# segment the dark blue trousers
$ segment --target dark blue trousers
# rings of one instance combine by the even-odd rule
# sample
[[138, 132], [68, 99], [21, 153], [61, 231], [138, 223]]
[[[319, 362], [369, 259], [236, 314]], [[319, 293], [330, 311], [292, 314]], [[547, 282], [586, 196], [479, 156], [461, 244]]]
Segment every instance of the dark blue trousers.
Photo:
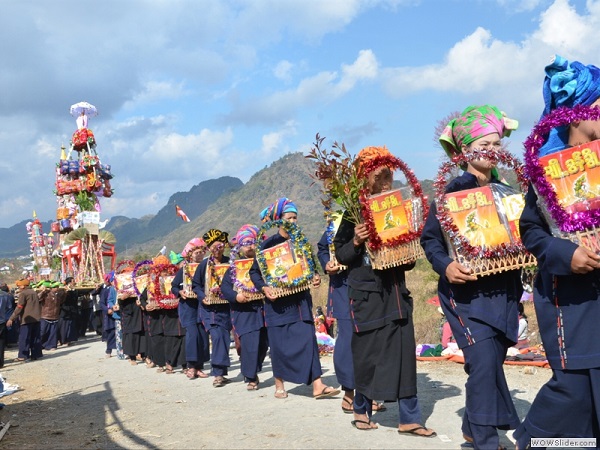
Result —
[[19, 347], [18, 357], [26, 359], [30, 358], [34, 360], [43, 357], [40, 336], [40, 325], [39, 321], [34, 323], [24, 324], [22, 323], [20, 327], [18, 347]]
[[212, 349], [210, 358], [211, 364], [211, 376], [222, 376], [227, 375], [230, 364], [229, 350], [231, 341], [229, 330], [216, 324], [214, 324], [209, 326], [208, 331], [210, 335], [212, 345]]
[[[421, 424], [422, 417], [417, 395], [408, 397], [399, 399], [397, 401], [399, 409], [399, 424]], [[370, 419], [372, 415], [372, 407], [373, 399], [369, 399], [358, 391], [355, 394], [353, 406], [354, 408], [354, 412], [358, 414], [366, 414]]]
[[58, 335], [58, 320], [51, 320], [41, 319], [40, 325], [41, 343], [43, 349], [48, 350], [57, 348]]
[[268, 348], [267, 328], [262, 328], [259, 330], [251, 331], [240, 336], [241, 353], [240, 357], [241, 363], [241, 372], [246, 382], [252, 382], [256, 381], [257, 375], [262, 369], [262, 365], [266, 356]]
[[112, 350], [116, 350], [116, 330], [117, 329], [114, 328], [106, 330], [103, 331], [104, 335], [103, 337], [106, 343], [106, 354], [111, 354]]
[[352, 319], [337, 319], [337, 336], [333, 356], [334, 368], [338, 382], [343, 386], [344, 390], [354, 390], [355, 386], [354, 377], [354, 373], [351, 344], [353, 331], [353, 323]]
[[462, 430], [463, 434], [473, 438], [475, 448], [486, 449], [497, 449], [499, 444], [497, 429], [515, 429], [520, 423], [505, 377], [503, 366], [507, 350], [511, 343], [506, 338], [500, 336], [482, 340], [462, 349], [465, 359], [464, 371], [469, 375], [465, 386], [466, 400], [466, 405], [463, 417]]
[[185, 339], [185, 350], [188, 367], [202, 370], [205, 362], [209, 361], [210, 357], [209, 346], [209, 340], [208, 335], [202, 324], [196, 324], [185, 326], [186, 330]]
[[582, 438], [588, 438], [595, 437], [600, 446], [600, 422], [599, 418], [600, 404], [600, 368], [576, 370], [553, 370], [552, 377], [540, 390], [531, 406], [527, 415], [523, 422], [513, 434], [518, 446], [523, 449], [529, 444], [531, 438], [546, 438], [550, 437], [563, 438], [571, 437]]

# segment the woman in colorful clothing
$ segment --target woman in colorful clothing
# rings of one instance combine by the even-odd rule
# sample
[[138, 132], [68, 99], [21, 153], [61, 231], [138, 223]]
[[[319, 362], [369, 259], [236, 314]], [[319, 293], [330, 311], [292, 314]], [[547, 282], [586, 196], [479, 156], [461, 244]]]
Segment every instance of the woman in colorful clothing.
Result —
[[[256, 258], [249, 274], [255, 287], [265, 294], [265, 320], [270, 348], [272, 369], [275, 380], [275, 397], [279, 399], [288, 398], [284, 385], [284, 379], [293, 383], [312, 385], [314, 398], [319, 399], [337, 395], [340, 391], [324, 384], [321, 377], [322, 374], [312, 312], [312, 300], [309, 289], [278, 298], [274, 296], [273, 288], [265, 282]], [[297, 207], [289, 198], [281, 198], [261, 212], [261, 220], [264, 222], [282, 220], [293, 223], [297, 221]], [[290, 237], [286, 230], [280, 227], [278, 232], [260, 244], [260, 251], [285, 242]], [[312, 283], [314, 287], [320, 286], [320, 276], [315, 272]]]
[[[148, 356], [152, 362], [150, 368], [157, 366], [157, 372], [164, 372], [166, 363], [165, 342], [163, 323], [163, 311], [158, 303], [148, 291], [147, 286], [140, 295], [140, 303], [146, 313], [144, 326], [147, 333], [147, 348]], [[160, 255], [152, 259], [152, 265], [154, 266], [170, 264], [169, 260], [165, 255]]]
[[[339, 265], [335, 259], [331, 259], [330, 248], [337, 229], [332, 221], [318, 243], [318, 258], [323, 270], [329, 275], [329, 287], [327, 305], [327, 316], [333, 318], [337, 323], [337, 332], [333, 356], [334, 368], [336, 377], [344, 392], [341, 408], [344, 413], [353, 414], [353, 405], [355, 393], [354, 373], [351, 344], [353, 329], [353, 325], [348, 294], [347, 280], [348, 272], [347, 268]], [[372, 407], [372, 412], [383, 412], [388, 408], [382, 403], [373, 400]]]
[[[241, 365], [241, 372], [247, 385], [247, 390], [257, 390], [259, 386], [259, 379], [257, 373], [262, 370], [262, 365], [267, 353], [268, 347], [267, 331], [264, 322], [264, 316], [263, 299], [251, 299], [238, 278], [233, 279], [234, 272], [231, 267], [224, 275], [221, 287], [223, 296], [230, 302], [233, 331], [240, 341], [241, 351], [240, 357]], [[240, 259], [254, 259], [255, 251], [259, 229], [253, 225], [248, 224], [241, 227], [235, 238], [237, 251]]]
[[[186, 331], [179, 321], [178, 305], [174, 308], [166, 308], [162, 310], [163, 324], [163, 330], [165, 338], [165, 356], [166, 360], [165, 371], [166, 374], [173, 374], [176, 368], [182, 366], [183, 372], [187, 373], [185, 368], [186, 366], [185, 340]], [[170, 259], [170, 263], [179, 267], [178, 274], [182, 269], [185, 260], [182, 255], [171, 252]], [[173, 286], [170, 291], [179, 301], [179, 296], [173, 293]], [[174, 284], [175, 279], [174, 277], [171, 286]]]
[[[433, 202], [421, 238], [421, 244], [434, 270], [439, 274], [438, 293], [442, 309], [449, 323], [454, 337], [465, 358], [465, 371], [468, 376], [466, 384], [466, 407], [463, 415], [462, 430], [465, 440], [474, 444], [475, 448], [488, 449], [497, 449], [499, 445], [498, 429], [504, 430], [516, 428], [520, 424], [502, 368], [508, 348], [517, 343], [518, 319], [518, 306], [523, 290], [519, 270], [508, 271], [477, 278], [470, 269], [452, 258], [438, 219], [436, 206]], [[439, 140], [449, 157], [463, 152], [469, 160], [466, 170], [463, 174], [449, 183], [446, 189], [447, 193], [485, 186], [491, 183], [499, 183], [494, 162], [490, 158], [501, 146], [501, 139], [519, 124], [508, 119], [493, 105], [467, 107], [459, 117], [450, 121]]]
[[211, 364], [211, 374], [214, 378], [213, 387], [223, 387], [231, 381], [226, 377], [230, 363], [229, 351], [231, 339], [230, 333], [231, 329], [231, 320], [229, 304], [207, 304], [206, 285], [207, 271], [212, 271], [215, 264], [229, 263], [229, 258], [224, 255], [225, 246], [229, 244], [227, 233], [217, 229], [210, 229], [203, 236], [203, 240], [206, 244], [211, 256], [201, 262], [197, 268], [192, 281], [192, 287], [198, 298], [198, 318], [210, 336], [212, 345], [210, 358]]
[[[209, 377], [203, 370], [204, 363], [210, 360], [209, 341], [208, 334], [200, 322], [198, 322], [198, 300], [196, 296], [190, 296], [185, 288], [191, 289], [191, 286], [184, 286], [184, 268], [181, 268], [176, 274], [173, 280], [171, 292], [179, 298], [178, 311], [179, 320], [181, 325], [185, 330], [185, 352], [187, 364], [186, 374], [189, 379], [204, 378]], [[199, 264], [202, 260], [207, 249], [204, 241], [200, 238], [193, 238], [186, 245], [181, 253], [188, 263], [192, 263]]]
[[[553, 236], [547, 221], [541, 213], [538, 196], [530, 185], [520, 223], [520, 230], [524, 245], [537, 259], [539, 273], [535, 280], [533, 296], [538, 325], [547, 358], [552, 370], [552, 378], [540, 389], [526, 417], [514, 433], [519, 449], [529, 448], [531, 438], [595, 438], [600, 444], [600, 328], [597, 321], [600, 316], [600, 255], [569, 240]], [[552, 63], [545, 68], [546, 75], [543, 88], [545, 104], [542, 119], [559, 107], [573, 108], [579, 105], [600, 108], [600, 68], [575, 61], [570, 62], [557, 54]], [[580, 145], [600, 138], [600, 121], [582, 120], [552, 129], [545, 144], [539, 150], [540, 157], [555, 153], [567, 147]]]
[[121, 320], [123, 336], [123, 352], [131, 365], [137, 365], [137, 357], [146, 353], [146, 341], [141, 303], [138, 297], [134, 295], [121, 298], [121, 294], [117, 295], [121, 316]]
[[[379, 427], [371, 420], [373, 399], [396, 401], [399, 409], [399, 420], [398, 433], [432, 438], [436, 433], [422, 424], [421, 411], [417, 396], [416, 367], [414, 328], [412, 316], [413, 300], [406, 286], [405, 271], [413, 269], [414, 264], [398, 266], [383, 270], [374, 270], [365, 247], [370, 232], [364, 223], [356, 225], [349, 220], [346, 212], [334, 239], [335, 254], [339, 263], [348, 266], [348, 292], [354, 327], [351, 344], [354, 370], [355, 392], [353, 408], [354, 416], [353, 426], [360, 430], [371, 430]], [[392, 188], [393, 173], [385, 161], [393, 157], [385, 147], [368, 147], [361, 150], [357, 156], [360, 168], [360, 176], [366, 178], [369, 194], [377, 194]]]

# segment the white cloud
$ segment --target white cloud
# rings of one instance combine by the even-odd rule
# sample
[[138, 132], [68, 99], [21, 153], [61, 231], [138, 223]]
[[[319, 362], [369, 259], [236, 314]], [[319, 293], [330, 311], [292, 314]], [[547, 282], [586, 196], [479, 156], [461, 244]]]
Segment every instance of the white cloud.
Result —
[[281, 155], [290, 149], [288, 147], [284, 147], [283, 143], [285, 138], [297, 134], [297, 132], [294, 121], [288, 121], [282, 129], [263, 135], [261, 153], [266, 156], [271, 156], [276, 153]]
[[537, 8], [541, 4], [542, 0], [497, 0], [498, 4], [499, 4], [505, 8], [510, 11], [519, 12], [531, 11]]
[[350, 92], [359, 82], [372, 80], [378, 76], [378, 62], [372, 50], [361, 50], [353, 64], [341, 64], [341, 77], [338, 72], [324, 71], [301, 80], [295, 89], [282, 90], [267, 96], [257, 96], [234, 103], [234, 110], [224, 118], [223, 122], [229, 123], [236, 122], [248, 124], [267, 123], [278, 123], [289, 120], [294, 117], [298, 109], [312, 105], [330, 103]]
[[600, 19], [599, 12], [600, 7], [598, 2], [587, 2], [592, 14], [585, 16], [579, 15], [574, 7], [566, 0], [556, 0], [548, 9], [541, 14], [540, 27], [533, 35], [533, 39], [545, 44], [569, 59], [576, 55], [584, 55], [594, 52], [595, 59], [599, 46], [597, 32]]
[[286, 60], [281, 60], [275, 67], [274, 72], [274, 76], [279, 79], [287, 82], [291, 81], [291, 72], [294, 65], [290, 62]]

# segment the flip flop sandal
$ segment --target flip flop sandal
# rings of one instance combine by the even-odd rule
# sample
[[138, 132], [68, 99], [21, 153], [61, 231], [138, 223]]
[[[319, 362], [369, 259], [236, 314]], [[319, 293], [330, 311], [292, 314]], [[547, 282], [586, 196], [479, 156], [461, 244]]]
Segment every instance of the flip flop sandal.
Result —
[[402, 434], [415, 436], [420, 437], [431, 438], [437, 436], [437, 433], [433, 430], [431, 434], [425, 434], [417, 433], [418, 430], [422, 430], [429, 431], [429, 429], [423, 426], [419, 426], [408, 430], [400, 431], [402, 430], [397, 430], [399, 434]]
[[[375, 422], [360, 420], [356, 419], [358, 420], [355, 420], [351, 421], [352, 426], [361, 431], [370, 431], [378, 428], [370, 426]], [[369, 425], [369, 427], [359, 427], [358, 424]]]
[[219, 387], [223, 387], [227, 384], [225, 381], [224, 377], [220, 376], [221, 377], [215, 377], [214, 381], [213, 382], [213, 387], [217, 388]]
[[205, 373], [201, 370], [195, 370], [196, 377], [201, 378], [209, 378], [209, 375]]
[[256, 379], [256, 380], [248, 383], [246, 388], [248, 391], [252, 391], [260, 389], [259, 388], [259, 380], [257, 376]]
[[288, 395], [286, 391], [282, 389], [277, 389], [274, 394], [275, 398], [280, 399], [284, 399], [288, 397]]
[[383, 402], [377, 402], [373, 401], [372, 407], [372, 411], [375, 412], [383, 412], [387, 410], [387, 408]]
[[[329, 386], [325, 386], [321, 392], [322, 393], [316, 394], [318, 395], [313, 395], [313, 398], [317, 399], [321, 399], [334, 396], [340, 393], [341, 392], [339, 389], [335, 389]], [[330, 391], [327, 390], [330, 389]]]
[[[353, 414], [353, 401], [352, 401], [346, 397], [344, 397], [343, 400], [341, 408], [344, 413], [347, 414]], [[343, 406], [347, 404], [350, 405], [350, 408], [345, 407]]]

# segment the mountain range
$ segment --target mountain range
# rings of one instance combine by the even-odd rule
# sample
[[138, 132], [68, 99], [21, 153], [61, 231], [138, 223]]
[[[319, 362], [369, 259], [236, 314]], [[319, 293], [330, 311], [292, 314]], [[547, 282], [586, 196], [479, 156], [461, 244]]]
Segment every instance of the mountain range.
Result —
[[[237, 178], [228, 176], [201, 182], [186, 192], [178, 192], [172, 195], [167, 203], [154, 215], [148, 215], [141, 218], [130, 218], [123, 216], [112, 216], [105, 228], [114, 234], [117, 240], [116, 247], [120, 259], [135, 259], [156, 255], [164, 245], [170, 251], [180, 252], [188, 241], [194, 237], [201, 237], [209, 228], [218, 228], [229, 233], [231, 238], [242, 225], [248, 223], [259, 225], [259, 213], [279, 197], [288, 197], [296, 203], [299, 211], [299, 224], [310, 242], [316, 244], [325, 228], [319, 183], [310, 176], [314, 173], [314, 164], [301, 153], [290, 153], [254, 174], [245, 184]], [[0, 228], [0, 258], [11, 258], [29, 254], [29, 240], [24, 226], [29, 220], [24, 220], [9, 228]], [[175, 212], [176, 204], [189, 216], [190, 222], [184, 222]], [[421, 182], [424, 191], [431, 198], [431, 180]], [[50, 230], [50, 221], [43, 223], [43, 231]]]

